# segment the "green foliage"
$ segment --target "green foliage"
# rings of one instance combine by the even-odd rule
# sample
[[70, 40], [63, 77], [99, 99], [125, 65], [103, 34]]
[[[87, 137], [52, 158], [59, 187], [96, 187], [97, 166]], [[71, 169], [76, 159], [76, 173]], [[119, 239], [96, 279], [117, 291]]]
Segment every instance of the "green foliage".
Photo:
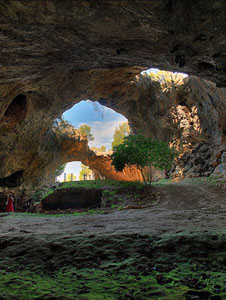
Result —
[[122, 143], [123, 143], [124, 138], [129, 135], [130, 131], [130, 129], [128, 123], [129, 122], [124, 122], [117, 127], [116, 128], [114, 132], [112, 145], [112, 149], [116, 146], [117, 146]]
[[153, 182], [153, 185], [156, 186], [164, 186], [172, 183], [172, 180], [170, 179], [161, 179], [155, 182]]
[[100, 209], [90, 209], [79, 212], [77, 211], [76, 211], [68, 213], [33, 213], [27, 212], [19, 213], [15, 213], [7, 216], [7, 218], [19, 218], [24, 219], [22, 218], [39, 217], [51, 217], [68, 216], [76, 216], [89, 215], [104, 214], [104, 211]]
[[87, 137], [87, 138], [89, 141], [93, 141], [94, 139], [93, 135], [91, 133], [91, 127], [89, 125], [85, 124], [84, 124], [80, 126], [79, 130], [81, 135]]
[[102, 146], [98, 148], [99, 147], [93, 147], [90, 149], [96, 152], [106, 152], [106, 148], [103, 144]]
[[73, 125], [71, 125], [69, 121], [67, 121], [62, 117], [60, 117], [54, 121], [53, 127], [55, 131], [59, 132], [63, 132], [64, 130], [65, 129], [69, 127], [73, 127], [74, 129]]
[[79, 174], [79, 180], [83, 180], [84, 176], [83, 178], [83, 175], [89, 176], [87, 175], [92, 175], [93, 172], [92, 171], [88, 166], [81, 164], [81, 170]]
[[117, 193], [117, 191], [113, 190], [115, 191], [109, 190], [104, 190], [102, 194], [103, 194], [103, 196], [107, 198], [107, 199], [111, 201], [112, 200], [114, 199]]
[[118, 189], [125, 188], [125, 189], [134, 188], [141, 190], [144, 188], [144, 184], [141, 182], [129, 182], [125, 181], [107, 180], [88, 180], [84, 181], [66, 182], [64, 182], [59, 184], [55, 189], [51, 188], [46, 188], [41, 191], [34, 193], [35, 197], [37, 194], [42, 195], [42, 199], [46, 198], [46, 197], [55, 192], [55, 190], [61, 189], [74, 188], [74, 189], [79, 188], [88, 188], [86, 189], [93, 188], [99, 189], [102, 188], [106, 188], [107, 186], [112, 187], [117, 187]]
[[117, 171], [122, 171], [126, 166], [130, 166], [135, 165], [141, 171], [145, 184], [147, 184], [146, 179], [143, 172], [145, 167], [151, 164], [157, 169], [162, 170], [169, 170], [174, 160], [177, 152], [173, 149], [169, 148], [166, 142], [151, 139], [140, 134], [141, 135], [132, 135], [125, 137], [123, 143], [113, 148], [112, 163]]
[[64, 164], [60, 166], [56, 169], [55, 174], [56, 177], [61, 175], [64, 171], [66, 166], [66, 164]]

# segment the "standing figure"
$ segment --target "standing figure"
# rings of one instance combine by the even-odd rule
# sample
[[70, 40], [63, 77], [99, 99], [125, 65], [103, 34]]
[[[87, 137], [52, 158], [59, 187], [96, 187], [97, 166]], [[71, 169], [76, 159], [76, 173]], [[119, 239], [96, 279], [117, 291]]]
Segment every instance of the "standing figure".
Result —
[[6, 203], [6, 210], [8, 213], [13, 212], [14, 212], [14, 207], [13, 202], [14, 204], [14, 199], [12, 195], [9, 195]]

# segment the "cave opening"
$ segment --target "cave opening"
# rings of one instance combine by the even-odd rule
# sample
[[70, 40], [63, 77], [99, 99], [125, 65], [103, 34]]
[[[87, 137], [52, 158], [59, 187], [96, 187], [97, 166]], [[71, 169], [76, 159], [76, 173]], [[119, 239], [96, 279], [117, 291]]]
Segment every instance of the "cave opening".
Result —
[[25, 95], [23, 94], [19, 94], [14, 98], [7, 108], [4, 115], [4, 122], [5, 120], [8, 124], [13, 125], [18, 123], [26, 118], [27, 112], [27, 100]]
[[89, 180], [102, 179], [102, 176], [96, 172], [91, 169], [80, 161], [72, 161], [70, 162], [65, 164], [56, 169], [56, 176], [55, 181], [58, 182], [67, 182], [84, 181]]
[[10, 188], [17, 187], [21, 184], [21, 180], [23, 176], [24, 172], [24, 170], [19, 170], [6, 177], [2, 178], [0, 178], [0, 187], [5, 187]]
[[[110, 153], [112, 148], [112, 144], [115, 139], [121, 138], [122, 130], [121, 132], [121, 127], [127, 127], [128, 121], [124, 116], [105, 106], [99, 103], [100, 101], [83, 100], [76, 104], [70, 109], [65, 112], [62, 116], [63, 119], [67, 121], [77, 129], [79, 129], [82, 134], [87, 135], [89, 148], [96, 153], [101, 153], [104, 155]], [[56, 179], [60, 181], [65, 181], [65, 176], [70, 178], [72, 172], [76, 178], [75, 180], [84, 180], [80, 177], [80, 173], [84, 165], [79, 162], [73, 161], [68, 163], [67, 164], [65, 170], [66, 175], [62, 174], [60, 178]], [[92, 172], [91, 177], [92, 179], [101, 177], [102, 176]], [[87, 178], [83, 179], [85, 180], [90, 179], [90, 174], [87, 173]]]

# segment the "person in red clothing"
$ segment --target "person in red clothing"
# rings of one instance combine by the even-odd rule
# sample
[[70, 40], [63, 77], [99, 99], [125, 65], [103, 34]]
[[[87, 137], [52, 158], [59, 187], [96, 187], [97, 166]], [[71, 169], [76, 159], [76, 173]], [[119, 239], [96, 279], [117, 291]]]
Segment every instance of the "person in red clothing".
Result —
[[14, 197], [11, 195], [9, 195], [6, 203], [6, 210], [8, 213], [13, 212], [14, 212], [14, 204], [13, 206], [14, 201]]

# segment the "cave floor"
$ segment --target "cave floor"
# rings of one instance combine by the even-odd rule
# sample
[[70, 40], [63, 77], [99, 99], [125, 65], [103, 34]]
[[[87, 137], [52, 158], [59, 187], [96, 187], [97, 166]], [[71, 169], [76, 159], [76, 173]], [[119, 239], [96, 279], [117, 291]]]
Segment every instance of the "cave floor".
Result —
[[34, 299], [51, 300], [145, 300], [153, 299], [164, 300], [187, 300], [192, 299], [213, 300], [226, 299], [226, 205], [225, 192], [218, 187], [214, 186], [183, 184], [172, 184], [164, 186], [154, 187], [159, 199], [154, 206], [143, 209], [127, 209], [106, 214], [73, 216], [30, 216], [22, 214], [17, 214], [13, 216], [0, 215], [0, 300], [30, 300]]
[[175, 184], [177, 183], [154, 188], [157, 192], [159, 199], [158, 203], [152, 207], [141, 209], [127, 209], [104, 214], [75, 216], [49, 216], [45, 217], [29, 216], [24, 217], [23, 215], [9, 216], [2, 215], [0, 218], [0, 236], [37, 235], [47, 234], [51, 235], [72, 234], [80, 235], [99, 234], [113, 234], [136, 233], [140, 234], [159, 233], [188, 230], [206, 230], [226, 228], [226, 195], [225, 191], [216, 186], [212, 186], [192, 184]]

